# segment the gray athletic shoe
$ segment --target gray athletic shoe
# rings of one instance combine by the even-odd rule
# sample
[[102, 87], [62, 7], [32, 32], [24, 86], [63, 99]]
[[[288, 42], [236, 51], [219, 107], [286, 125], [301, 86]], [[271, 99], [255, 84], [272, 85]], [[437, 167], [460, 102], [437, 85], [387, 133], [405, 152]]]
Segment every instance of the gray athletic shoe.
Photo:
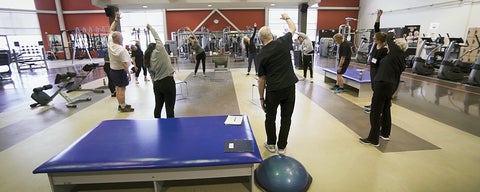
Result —
[[133, 112], [134, 110], [135, 109], [130, 106], [132, 105], [127, 105], [123, 108], [120, 107], [120, 105], [118, 110], [121, 112]]

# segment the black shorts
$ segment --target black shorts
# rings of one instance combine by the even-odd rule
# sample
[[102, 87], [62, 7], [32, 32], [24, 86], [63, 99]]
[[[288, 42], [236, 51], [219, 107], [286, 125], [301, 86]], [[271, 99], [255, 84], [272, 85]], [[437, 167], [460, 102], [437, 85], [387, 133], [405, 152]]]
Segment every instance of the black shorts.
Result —
[[337, 74], [344, 74], [348, 68], [348, 67], [350, 63], [350, 61], [345, 61], [343, 65], [342, 66], [341, 70], [339, 72], [337, 69]]
[[115, 86], [121, 87], [125, 87], [129, 85], [129, 82], [128, 77], [126, 71], [122, 69], [123, 70], [114, 70], [112, 69], [109, 74], [112, 81]]

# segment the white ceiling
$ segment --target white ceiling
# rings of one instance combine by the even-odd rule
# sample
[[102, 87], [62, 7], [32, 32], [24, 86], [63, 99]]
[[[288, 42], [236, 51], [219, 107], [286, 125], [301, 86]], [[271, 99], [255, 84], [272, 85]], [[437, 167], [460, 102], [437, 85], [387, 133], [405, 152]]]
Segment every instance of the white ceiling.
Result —
[[177, 10], [185, 9], [214, 9], [212, 8], [221, 9], [253, 9], [274, 8], [298, 8], [300, 4], [304, 3], [308, 3], [310, 5], [316, 4], [320, 2], [320, 0], [91, 0], [93, 5], [104, 8], [110, 5], [118, 7], [120, 10], [125, 9], [179, 9]]

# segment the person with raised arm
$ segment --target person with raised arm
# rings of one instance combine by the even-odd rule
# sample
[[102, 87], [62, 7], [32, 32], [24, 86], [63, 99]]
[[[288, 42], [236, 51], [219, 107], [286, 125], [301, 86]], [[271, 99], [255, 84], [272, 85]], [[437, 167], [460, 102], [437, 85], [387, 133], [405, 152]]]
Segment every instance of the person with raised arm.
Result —
[[205, 70], [206, 72], [206, 68], [205, 64], [206, 60], [206, 55], [204, 50], [201, 46], [193, 31], [188, 27], [185, 27], [185, 30], [189, 31], [191, 34], [191, 36], [189, 38], [189, 43], [194, 52], [195, 56], [196, 66], [195, 64], [194, 75], [195, 77], [201, 60], [202, 63], [203, 75], [205, 77], [206, 75]]
[[[387, 54], [386, 37], [386, 33], [380, 31], [380, 19], [383, 12], [382, 10], [378, 10], [376, 20], [374, 25], [374, 29], [375, 35], [374, 33], [373, 40], [374, 42], [371, 48], [368, 56], [367, 63], [370, 67], [370, 74], [371, 84], [372, 92], [374, 88], [373, 81], [377, 72], [377, 69], [380, 62]], [[366, 113], [370, 113], [370, 109], [371, 105], [367, 105], [364, 110]]]
[[[266, 26], [262, 27], [259, 31], [259, 38], [262, 43], [263, 47], [257, 56], [257, 60], [259, 64], [258, 79], [258, 87], [261, 105], [265, 113], [265, 127], [267, 138], [265, 145], [266, 149], [273, 153], [277, 151], [276, 146], [279, 154], [285, 154], [287, 143], [291, 123], [291, 119], [295, 105], [295, 84], [299, 81], [295, 73], [291, 58], [291, 50], [293, 50], [293, 35], [296, 31], [296, 27], [292, 20], [287, 14], [283, 13], [280, 18], [285, 21], [289, 28], [286, 34], [274, 40], [270, 27]], [[279, 134], [277, 140], [276, 129], [276, 119], [278, 105], [281, 109], [281, 121]]]
[[297, 40], [298, 38], [299, 43], [301, 43], [301, 47], [302, 55], [303, 55], [302, 60], [304, 75], [303, 74], [304, 80], [307, 78], [307, 71], [310, 70], [310, 78], [312, 83], [313, 81], [313, 61], [314, 49], [312, 43], [312, 42], [306, 34], [301, 32], [297, 32], [298, 36]]
[[374, 87], [373, 95], [371, 101], [370, 123], [371, 127], [368, 137], [364, 138], [359, 138], [359, 141], [363, 144], [369, 144], [375, 146], [379, 146], [379, 140], [380, 138], [386, 141], [390, 141], [391, 127], [391, 104], [392, 97], [399, 85], [401, 73], [405, 70], [406, 64], [405, 60], [406, 56], [405, 52], [408, 47], [408, 45], [404, 38], [394, 39], [395, 35], [393, 31], [387, 33], [386, 41], [388, 46], [387, 54], [379, 63], [377, 73], [372, 81]]
[[252, 62], [254, 62], [254, 65], [256, 74], [258, 74], [258, 65], [256, 61], [257, 49], [255, 43], [255, 38], [257, 30], [257, 25], [258, 24], [254, 23], [254, 30], [252, 36], [249, 38], [245, 36], [243, 41], [245, 46], [248, 59], [248, 62], [247, 75], [249, 75], [251, 70]]
[[108, 39], [108, 51], [111, 69], [109, 75], [115, 86], [116, 92], [116, 96], [118, 103], [118, 110], [121, 112], [132, 112], [135, 110], [130, 105], [126, 104], [125, 94], [126, 92], [126, 86], [128, 86], [131, 79], [131, 75], [129, 71], [129, 66], [131, 62], [131, 58], [128, 52], [123, 45], [123, 37], [121, 32], [115, 30], [120, 19], [121, 19], [120, 14], [117, 10], [115, 18], [110, 27], [110, 33]]
[[165, 47], [158, 34], [154, 28], [149, 24], [147, 24], [147, 28], [151, 33], [155, 39], [155, 43], [150, 43], [148, 46], [144, 56], [144, 65], [148, 70], [150, 74], [151, 78], [153, 82], [153, 87], [155, 98], [154, 118], [160, 118], [163, 106], [165, 104], [167, 118], [174, 118], [174, 109], [176, 101], [176, 88], [175, 81], [173, 76], [175, 71]]

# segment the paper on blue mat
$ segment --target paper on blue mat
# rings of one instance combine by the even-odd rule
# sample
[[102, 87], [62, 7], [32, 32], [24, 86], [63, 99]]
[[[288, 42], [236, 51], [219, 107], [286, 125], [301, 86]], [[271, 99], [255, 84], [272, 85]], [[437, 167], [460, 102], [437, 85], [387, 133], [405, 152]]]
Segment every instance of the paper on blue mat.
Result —
[[224, 123], [226, 125], [240, 125], [242, 123], [243, 117], [244, 116], [240, 116], [228, 115]]
[[229, 140], [225, 142], [224, 148], [224, 152], [253, 152], [253, 141], [251, 140]]

